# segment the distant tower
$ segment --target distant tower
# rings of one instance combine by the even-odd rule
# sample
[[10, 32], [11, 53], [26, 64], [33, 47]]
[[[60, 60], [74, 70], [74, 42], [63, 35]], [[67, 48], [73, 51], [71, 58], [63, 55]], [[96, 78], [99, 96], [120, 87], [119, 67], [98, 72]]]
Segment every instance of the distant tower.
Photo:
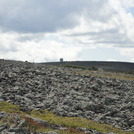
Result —
[[60, 58], [60, 62], [63, 62], [63, 58]]

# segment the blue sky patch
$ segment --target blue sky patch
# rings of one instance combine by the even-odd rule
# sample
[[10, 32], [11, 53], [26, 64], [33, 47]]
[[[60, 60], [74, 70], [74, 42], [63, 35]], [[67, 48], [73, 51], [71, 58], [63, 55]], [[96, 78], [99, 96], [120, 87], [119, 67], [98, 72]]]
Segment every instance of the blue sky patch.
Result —
[[132, 8], [129, 8], [129, 12], [134, 16], [134, 7], [130, 7]]

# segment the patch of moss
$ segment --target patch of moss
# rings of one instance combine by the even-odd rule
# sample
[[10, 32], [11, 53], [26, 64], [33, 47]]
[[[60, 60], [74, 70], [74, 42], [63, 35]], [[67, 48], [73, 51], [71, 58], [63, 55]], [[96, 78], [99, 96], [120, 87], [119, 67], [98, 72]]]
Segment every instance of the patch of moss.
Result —
[[120, 134], [134, 134], [133, 132], [124, 132], [117, 128], [112, 127], [112, 126], [107, 124], [103, 124], [89, 120], [84, 118], [76, 117], [63, 117], [57, 116], [50, 112], [41, 110], [42, 111], [32, 111], [30, 115], [31, 116], [41, 119], [48, 121], [51, 123], [58, 125], [63, 126], [70, 128], [78, 128], [76, 127], [81, 128], [79, 127], [90, 129], [96, 130], [103, 133], [107, 133], [112, 132]]
[[75, 75], [76, 74], [90, 76], [101, 77], [105, 78], [109, 78], [123, 80], [134, 80], [134, 75], [124, 75], [124, 73], [116, 73], [106, 72], [106, 71], [102, 73], [100, 73], [100, 72], [96, 70], [97, 71], [91, 70], [78, 70], [80, 71], [74, 70]]
[[72, 68], [81, 69], [86, 69], [88, 68], [80, 66], [72, 65], [64, 65], [64, 67]]
[[[134, 134], [134, 132], [126, 132], [121, 130], [117, 128], [112, 127], [112, 126], [107, 124], [103, 124], [89, 120], [84, 118], [76, 117], [65, 117], [57, 116], [51, 112], [43, 110], [36, 111], [34, 110], [27, 113], [20, 111], [20, 107], [7, 102], [0, 102], [0, 112], [3, 111], [4, 111], [10, 114], [17, 113], [22, 119], [25, 115], [29, 115], [36, 118], [48, 121], [49, 123], [64, 127], [68, 128], [65, 130], [54, 130], [62, 134], [83, 134], [83, 132], [77, 130], [76, 128], [84, 128], [96, 130], [103, 133], [107, 133], [112, 132], [120, 134]], [[26, 120], [28, 128], [30, 128], [32, 132], [33, 131], [40, 132], [44, 132], [52, 130], [51, 128], [47, 128], [42, 126], [41, 125], [36, 123], [31, 120]], [[1, 119], [0, 121], [1, 123]]]
[[68, 128], [67, 130], [61, 131], [57, 131], [61, 134], [86, 134], [82, 131], [78, 130], [74, 128]]
[[15, 114], [14, 113], [22, 114], [24, 112], [20, 111], [20, 107], [16, 105], [14, 105], [10, 103], [2, 101], [0, 101], [0, 112], [4, 111], [11, 114], [11, 113]]

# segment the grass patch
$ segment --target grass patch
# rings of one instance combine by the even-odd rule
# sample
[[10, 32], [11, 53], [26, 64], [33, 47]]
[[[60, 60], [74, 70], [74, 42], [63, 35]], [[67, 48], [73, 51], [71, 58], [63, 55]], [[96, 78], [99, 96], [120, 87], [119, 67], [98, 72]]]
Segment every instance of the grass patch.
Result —
[[130, 74], [134, 75], [134, 71], [129, 71], [124, 73], [129, 74]]
[[[96, 130], [102, 133], [108, 133], [112, 132], [120, 134], [134, 134], [134, 132], [126, 132], [121, 130], [117, 128], [112, 127], [111, 125], [103, 124], [89, 120], [84, 118], [76, 117], [65, 117], [57, 116], [51, 112], [43, 110], [36, 111], [34, 110], [27, 113], [20, 111], [20, 107], [7, 102], [0, 102], [0, 112], [3, 111], [4, 111], [10, 114], [15, 114], [17, 113], [23, 119], [25, 119], [27, 124], [26, 125], [31, 131], [36, 132], [34, 131], [38, 132], [55, 131], [56, 131], [62, 134], [84, 134], [83, 132], [76, 129], [77, 128], [84, 128]], [[32, 120], [27, 118], [27, 119], [23, 117], [26, 117], [26, 115], [32, 116], [32, 117], [40, 119], [47, 121], [52, 124], [54, 124], [58, 126], [66, 127], [68, 129], [64, 130], [54, 130], [50, 128], [45, 127], [40, 124], [37, 123]], [[0, 122], [1, 124], [1, 119]]]
[[96, 130], [103, 133], [107, 133], [112, 132], [120, 134], [134, 134], [133, 132], [124, 132], [117, 128], [112, 127], [111, 125], [103, 124], [89, 120], [84, 118], [76, 117], [63, 117], [57, 116], [54, 114], [50, 112], [41, 110], [42, 111], [32, 111], [30, 115], [34, 117], [48, 121], [51, 123], [58, 125], [64, 126], [70, 128], [84, 128]]
[[13, 114], [17, 113], [20, 114], [24, 114], [22, 113], [24, 112], [20, 111], [20, 107], [16, 105], [14, 105], [10, 103], [2, 101], [0, 101], [0, 112], [4, 111], [8, 113]]
[[112, 73], [107, 71], [102, 72], [104, 73], [100, 73], [100, 71], [93, 72], [95, 71], [92, 70], [79, 70], [81, 71], [74, 70], [74, 74], [84, 75], [89, 76], [87, 75], [91, 76], [102, 77], [106, 78], [110, 78], [122, 80], [134, 80], [134, 75], [130, 74], [120, 73], [114, 73], [116, 72]]
[[68, 128], [68, 129], [63, 131], [59, 131], [59, 133], [64, 134], [86, 134], [82, 131], [78, 130], [74, 128]]
[[99, 69], [95, 67], [86, 67], [74, 65], [64, 65], [64, 67], [72, 68], [76, 69], [89, 70], [97, 71]]

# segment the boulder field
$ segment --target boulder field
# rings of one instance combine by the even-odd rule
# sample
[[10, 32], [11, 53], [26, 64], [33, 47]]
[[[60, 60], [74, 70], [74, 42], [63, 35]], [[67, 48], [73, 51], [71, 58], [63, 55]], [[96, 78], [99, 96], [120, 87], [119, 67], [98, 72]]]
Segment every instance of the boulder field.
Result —
[[127, 131], [134, 131], [134, 81], [127, 79], [117, 79], [118, 73], [115, 73], [115, 78], [93, 75], [85, 74], [81, 73], [85, 70], [79, 69], [69, 68], [61, 66], [56, 66], [25, 62], [18, 61], [0, 60], [0, 101], [7, 101], [20, 106], [22, 111], [28, 111], [33, 110], [44, 109], [52, 112], [58, 115], [72, 117], [81, 117], [93, 120], [99, 122], [103, 123], [110, 124], [115, 127], [120, 128]]

